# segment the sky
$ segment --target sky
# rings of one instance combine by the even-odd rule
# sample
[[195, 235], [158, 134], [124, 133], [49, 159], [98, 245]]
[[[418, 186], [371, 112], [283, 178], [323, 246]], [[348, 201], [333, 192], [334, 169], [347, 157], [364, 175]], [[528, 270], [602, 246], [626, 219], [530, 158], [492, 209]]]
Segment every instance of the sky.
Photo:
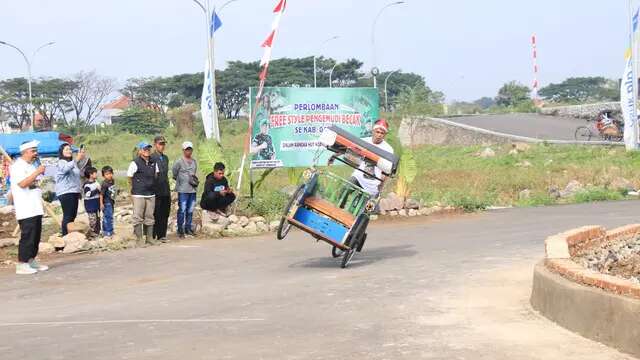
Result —
[[[538, 38], [539, 78], [542, 86], [576, 76], [602, 76], [620, 79], [624, 66], [624, 51], [628, 41], [629, 13], [627, 0], [539, 0], [535, 2], [518, 0], [406, 0], [405, 4], [389, 7], [382, 14], [375, 29], [377, 64], [381, 71], [400, 69], [422, 75], [432, 89], [444, 92], [448, 101], [474, 100], [484, 96], [495, 96], [501, 85], [514, 79], [528, 85], [532, 84], [531, 34], [536, 33]], [[43, 43], [55, 41], [55, 45], [41, 50], [33, 62], [33, 77], [70, 75], [82, 70], [96, 70], [99, 74], [125, 80], [130, 77], [171, 75], [204, 71], [206, 45], [204, 15], [192, 0], [0, 0], [0, 40], [14, 44], [30, 54]], [[364, 61], [368, 70], [372, 64], [372, 24], [376, 14], [391, 0], [289, 0], [273, 50], [273, 58], [321, 55], [342, 60], [354, 57]], [[227, 6], [220, 15], [224, 26], [216, 33], [216, 67], [223, 69], [230, 60], [257, 61], [263, 55], [260, 45], [270, 30], [276, 0], [239, 0]], [[0, 45], [0, 79], [26, 76], [26, 65], [17, 51]], [[340, 37], [321, 46], [330, 37]], [[217, 0], [218, 7], [225, 2]]]

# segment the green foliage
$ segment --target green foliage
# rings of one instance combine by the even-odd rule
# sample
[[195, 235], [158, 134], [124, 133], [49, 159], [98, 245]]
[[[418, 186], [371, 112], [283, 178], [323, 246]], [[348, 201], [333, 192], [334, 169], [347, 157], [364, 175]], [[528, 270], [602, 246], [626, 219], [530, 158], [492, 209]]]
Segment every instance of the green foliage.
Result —
[[617, 200], [621, 200], [625, 197], [621, 192], [600, 187], [590, 187], [586, 189], [577, 193], [574, 197], [574, 201], [577, 203], [583, 203], [601, 201]]
[[450, 192], [445, 195], [443, 199], [445, 203], [458, 208], [462, 209], [466, 212], [473, 212], [483, 210], [492, 205], [492, 203], [485, 198], [481, 197], [475, 196], [461, 192]]
[[531, 90], [526, 86], [519, 83], [515, 81], [510, 82], [505, 84], [501, 87], [495, 100], [497, 105], [507, 107], [515, 107], [524, 102], [531, 102], [530, 94]]
[[439, 92], [434, 92], [423, 84], [419, 84], [413, 87], [406, 87], [400, 92], [395, 100], [395, 104], [399, 113], [403, 116], [428, 115], [435, 115], [442, 114], [443, 110], [442, 104], [444, 100], [443, 94]]
[[117, 127], [122, 131], [134, 134], [151, 135], [162, 133], [166, 126], [166, 122], [161, 119], [158, 113], [150, 109], [138, 107], [131, 107], [122, 112], [114, 121]]
[[289, 200], [289, 196], [288, 195], [276, 190], [277, 191], [263, 191], [257, 196], [249, 202], [249, 208], [253, 214], [262, 216], [268, 219], [276, 219], [281, 215], [284, 208]]
[[411, 187], [418, 173], [417, 163], [416, 163], [413, 151], [409, 150], [405, 150], [401, 155], [399, 167], [398, 172], [398, 179], [396, 185], [396, 194], [402, 198], [406, 198], [409, 197], [411, 191]]
[[551, 84], [541, 89], [539, 93], [542, 97], [551, 102], [574, 103], [594, 102], [603, 101], [619, 101], [619, 91], [617, 81], [607, 79], [603, 77], [577, 77], [575, 78], [569, 78], [558, 84]]

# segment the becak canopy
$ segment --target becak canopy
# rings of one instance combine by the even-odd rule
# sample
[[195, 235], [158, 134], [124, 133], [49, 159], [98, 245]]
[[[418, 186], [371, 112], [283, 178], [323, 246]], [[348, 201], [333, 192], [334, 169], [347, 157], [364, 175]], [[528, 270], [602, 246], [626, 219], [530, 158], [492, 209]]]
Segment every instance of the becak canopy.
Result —
[[[73, 138], [68, 135], [51, 131], [45, 132], [29, 132], [9, 134], [0, 134], [0, 146], [12, 157], [20, 155], [20, 145], [25, 142], [35, 140], [39, 141], [38, 150], [40, 157], [46, 157], [57, 156], [59, 147], [63, 143], [73, 144]], [[78, 150], [76, 147], [72, 146], [74, 151]]]

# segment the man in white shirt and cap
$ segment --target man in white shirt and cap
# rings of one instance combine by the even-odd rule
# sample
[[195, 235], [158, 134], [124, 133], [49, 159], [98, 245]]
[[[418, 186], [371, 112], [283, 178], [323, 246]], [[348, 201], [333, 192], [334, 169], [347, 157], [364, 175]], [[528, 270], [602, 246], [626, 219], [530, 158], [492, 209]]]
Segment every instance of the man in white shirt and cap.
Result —
[[18, 253], [18, 263], [16, 267], [16, 274], [26, 275], [48, 270], [47, 266], [38, 263], [36, 259], [38, 252], [42, 229], [42, 220], [44, 213], [42, 201], [42, 191], [37, 186], [37, 180], [45, 171], [45, 166], [36, 167], [34, 164], [38, 156], [38, 141], [32, 140], [21, 144], [19, 148], [21, 155], [10, 167], [11, 181], [11, 191], [14, 203], [15, 214], [21, 230]]
[[[379, 192], [381, 191], [382, 181], [377, 179], [385, 179], [381, 169], [372, 164], [367, 164], [363, 162], [359, 169], [365, 171], [370, 174], [375, 174], [375, 178], [356, 169], [352, 174], [351, 180], [354, 184], [358, 185], [369, 194], [374, 197], [378, 196]], [[379, 148], [393, 154], [394, 152], [393, 148], [384, 140], [389, 130], [389, 125], [385, 119], [379, 119], [374, 124], [372, 137], [362, 139], [363, 140], [378, 147]]]

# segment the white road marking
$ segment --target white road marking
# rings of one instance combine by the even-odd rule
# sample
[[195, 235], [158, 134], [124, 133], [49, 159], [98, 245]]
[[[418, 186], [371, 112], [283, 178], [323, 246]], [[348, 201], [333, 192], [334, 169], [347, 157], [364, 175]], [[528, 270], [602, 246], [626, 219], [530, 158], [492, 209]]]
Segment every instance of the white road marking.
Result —
[[130, 324], [153, 323], [211, 323], [234, 322], [254, 322], [265, 321], [265, 319], [255, 318], [240, 318], [236, 319], [231, 318], [227, 319], [135, 319], [113, 320], [78, 321], [62, 321], [40, 322], [5, 323], [0, 323], [0, 327], [36, 326], [57, 326], [80, 325], [95, 325], [118, 324]]

